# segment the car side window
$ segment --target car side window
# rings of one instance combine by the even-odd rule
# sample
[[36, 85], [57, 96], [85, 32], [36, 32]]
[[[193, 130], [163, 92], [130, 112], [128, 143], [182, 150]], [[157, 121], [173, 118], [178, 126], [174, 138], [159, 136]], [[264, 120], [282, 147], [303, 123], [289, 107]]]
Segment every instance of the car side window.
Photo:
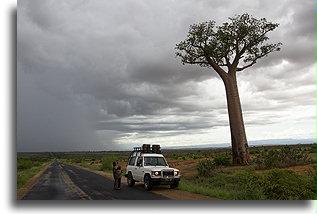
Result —
[[137, 166], [142, 166], [143, 158], [141, 157], [139, 157], [137, 161]]
[[135, 163], [135, 161], [136, 157], [131, 157], [128, 164], [129, 165], [133, 166]]

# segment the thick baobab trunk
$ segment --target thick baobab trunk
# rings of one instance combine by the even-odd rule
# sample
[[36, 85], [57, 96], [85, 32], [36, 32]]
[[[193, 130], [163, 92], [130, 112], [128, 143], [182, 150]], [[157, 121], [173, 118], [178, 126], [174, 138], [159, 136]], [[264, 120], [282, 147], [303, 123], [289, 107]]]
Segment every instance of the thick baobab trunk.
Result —
[[227, 99], [227, 105], [229, 117], [230, 129], [231, 133], [232, 153], [233, 163], [236, 164], [245, 165], [249, 164], [249, 160], [248, 145], [245, 130], [240, 101], [238, 89], [237, 84], [236, 75], [235, 73], [229, 74], [223, 79], [225, 84], [226, 93]]

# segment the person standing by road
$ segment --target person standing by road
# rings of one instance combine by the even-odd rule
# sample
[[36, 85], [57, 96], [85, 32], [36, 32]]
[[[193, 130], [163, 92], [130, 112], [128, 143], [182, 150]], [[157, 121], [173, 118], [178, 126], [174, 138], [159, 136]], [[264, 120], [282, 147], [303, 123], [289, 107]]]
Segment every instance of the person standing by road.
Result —
[[120, 190], [121, 180], [122, 173], [121, 166], [117, 166], [116, 168], [115, 175], [115, 183], [114, 185], [116, 190]]

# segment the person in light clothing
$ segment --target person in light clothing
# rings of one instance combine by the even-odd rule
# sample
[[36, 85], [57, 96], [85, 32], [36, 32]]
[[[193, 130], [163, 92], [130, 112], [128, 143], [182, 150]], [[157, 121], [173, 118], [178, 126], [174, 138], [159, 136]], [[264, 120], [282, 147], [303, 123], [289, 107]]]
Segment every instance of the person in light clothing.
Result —
[[115, 175], [114, 178], [115, 176], [114, 189], [116, 190], [120, 190], [121, 182], [122, 173], [121, 166], [117, 166], [115, 171]]

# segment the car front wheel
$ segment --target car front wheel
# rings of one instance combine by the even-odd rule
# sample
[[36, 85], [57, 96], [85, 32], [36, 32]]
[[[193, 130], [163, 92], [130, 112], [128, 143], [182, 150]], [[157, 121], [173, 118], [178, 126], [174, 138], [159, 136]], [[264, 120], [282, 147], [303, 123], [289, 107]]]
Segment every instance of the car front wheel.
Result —
[[149, 175], [145, 175], [144, 180], [144, 186], [146, 191], [150, 191], [152, 188], [152, 184], [151, 177]]
[[134, 180], [131, 172], [128, 173], [127, 182], [129, 187], [133, 187], [135, 183], [135, 180]]

